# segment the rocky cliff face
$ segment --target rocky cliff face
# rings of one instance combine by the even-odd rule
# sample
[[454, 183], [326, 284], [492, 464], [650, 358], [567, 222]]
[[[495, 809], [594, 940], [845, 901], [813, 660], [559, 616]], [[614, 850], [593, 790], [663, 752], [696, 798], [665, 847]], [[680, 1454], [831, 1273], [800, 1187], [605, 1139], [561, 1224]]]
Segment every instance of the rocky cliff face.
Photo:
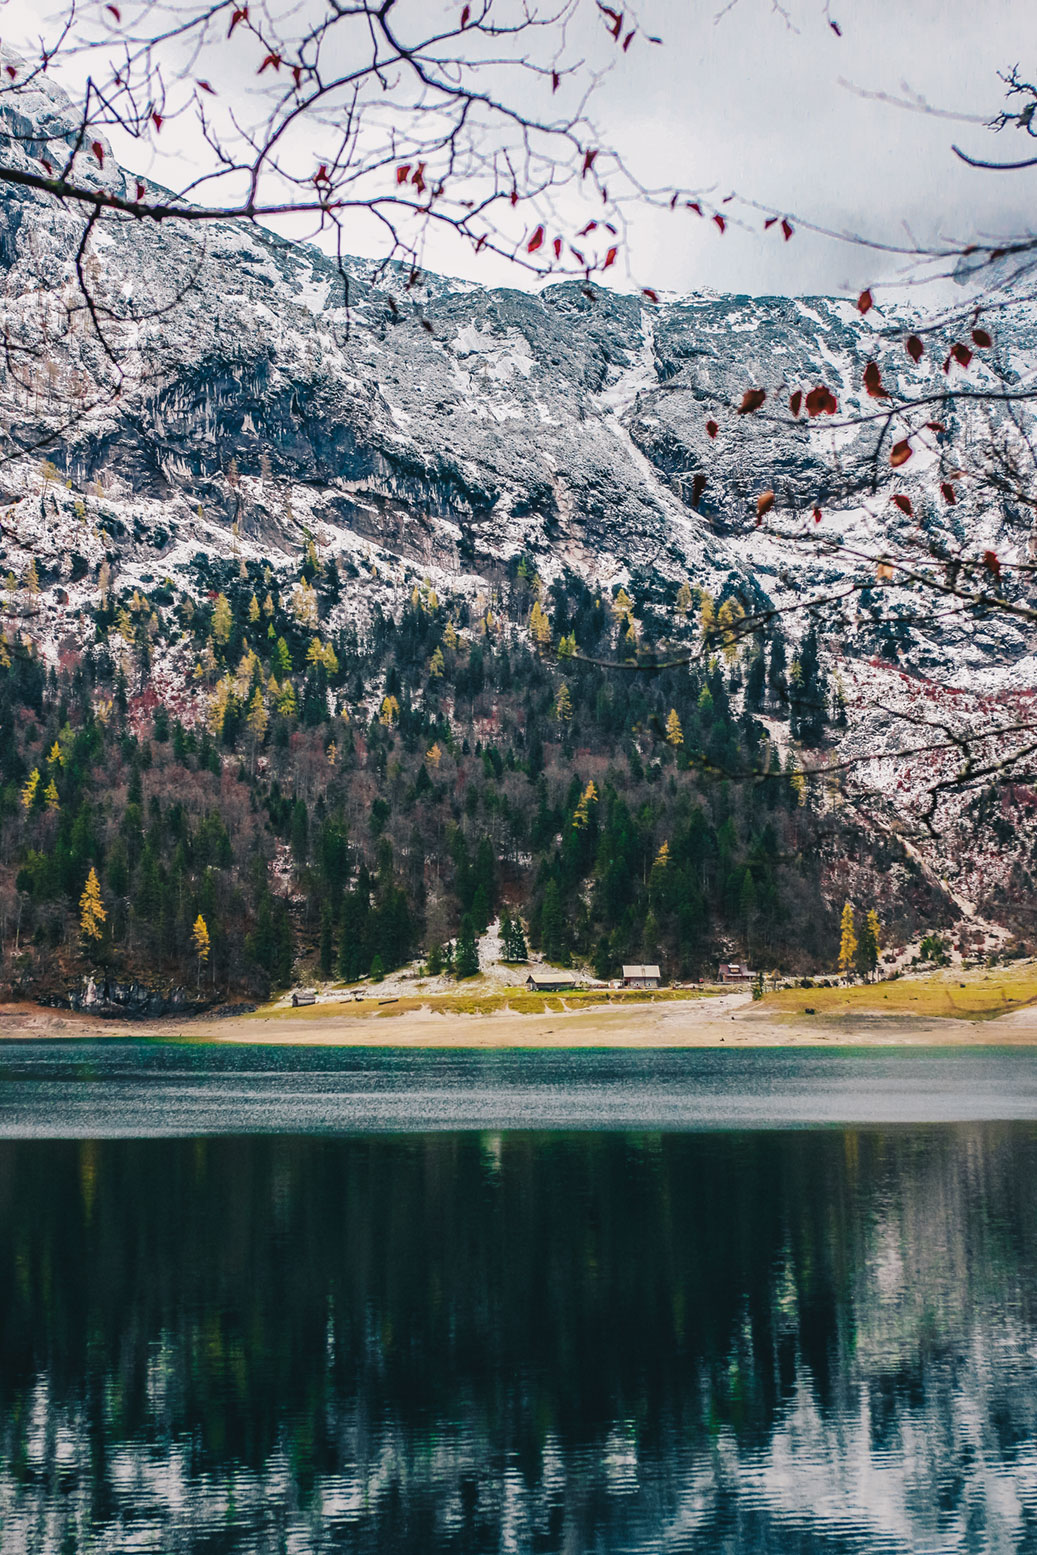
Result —
[[[366, 264], [351, 263], [348, 307], [340, 274], [321, 253], [245, 226], [185, 228], [106, 217], [87, 250], [92, 285], [114, 319], [107, 327], [119, 372], [86, 322], [71, 280], [83, 219], [46, 197], [6, 187], [0, 207], [1, 304], [11, 351], [0, 377], [1, 566], [18, 575], [34, 554], [43, 591], [33, 605], [34, 629], [50, 654], [76, 639], [106, 556], [117, 588], [167, 579], [191, 589], [196, 554], [265, 556], [275, 569], [297, 555], [304, 529], [359, 568], [360, 579], [336, 610], [362, 621], [376, 602], [389, 610], [426, 574], [440, 591], [475, 594], [501, 583], [509, 558], [526, 553], [546, 580], [568, 567], [605, 592], [623, 584], [639, 604], [675, 580], [739, 595], [746, 607], [787, 607], [874, 575], [874, 562], [857, 556], [922, 535], [927, 545], [1014, 558], [1031, 542], [1032, 511], [978, 482], [960, 481], [954, 507], [940, 500], [939, 481], [1016, 448], [1025, 456], [1035, 417], [1027, 405], [997, 412], [958, 396], [933, 410], [944, 428], [918, 440], [910, 465], [892, 473], [878, 422], [847, 425], [848, 415], [877, 409], [862, 388], [864, 365], [876, 360], [889, 389], [1032, 384], [1037, 361], [1037, 310], [1025, 301], [999, 315], [995, 348], [945, 376], [938, 367], [954, 338], [934, 329], [916, 366], [902, 346], [915, 321], [877, 308], [863, 319], [849, 301], [709, 295], [651, 301], [578, 284], [551, 285], [538, 295], [427, 278], [409, 292], [394, 273], [372, 282]], [[850, 710], [847, 750], [888, 754], [909, 728], [893, 715], [957, 687], [965, 719], [997, 716], [998, 698], [1029, 691], [1037, 680], [1032, 631], [1006, 617], [963, 618], [901, 588], [877, 605], [866, 589], [819, 613], [823, 650], [844, 676]], [[68, 145], [72, 127], [63, 93], [50, 85], [6, 100], [0, 114], [1, 155], [28, 167]], [[823, 383], [837, 399], [838, 415], [792, 418], [787, 397]], [[917, 781], [895, 763], [877, 761], [864, 773], [878, 791]], [[81, 176], [123, 188], [124, 172], [80, 153]], [[755, 529], [756, 497], [774, 490], [778, 535]], [[755, 417], [735, 413], [744, 389], [759, 385], [769, 397]], [[890, 503], [893, 489], [913, 499], [910, 518]], [[787, 630], [795, 638], [806, 617], [790, 615]]]

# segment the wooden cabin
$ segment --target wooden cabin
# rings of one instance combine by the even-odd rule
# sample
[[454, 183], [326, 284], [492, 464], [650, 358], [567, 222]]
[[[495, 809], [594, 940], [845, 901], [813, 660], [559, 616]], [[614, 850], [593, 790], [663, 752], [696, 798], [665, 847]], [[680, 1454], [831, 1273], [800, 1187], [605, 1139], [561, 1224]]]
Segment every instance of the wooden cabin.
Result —
[[525, 985], [528, 991], [534, 992], [555, 993], [566, 990], [572, 990], [577, 986], [573, 975], [563, 971], [545, 970], [537, 969], [529, 973], [525, 981]]
[[635, 964], [622, 966], [622, 986], [632, 988], [659, 988], [662, 982], [661, 971], [659, 965], [643, 964]]

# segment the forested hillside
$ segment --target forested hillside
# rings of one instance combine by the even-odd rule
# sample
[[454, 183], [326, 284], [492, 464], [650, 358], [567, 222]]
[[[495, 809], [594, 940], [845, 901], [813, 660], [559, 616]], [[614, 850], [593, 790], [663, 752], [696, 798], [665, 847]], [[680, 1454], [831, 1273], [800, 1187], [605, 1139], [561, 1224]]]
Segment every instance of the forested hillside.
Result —
[[[82, 649], [66, 641], [49, 669], [33, 641], [37, 572], [8, 581], [8, 623], [0, 672], [3, 791], [2, 926], [5, 982], [16, 992], [63, 999], [88, 976], [197, 1001], [261, 995], [308, 972], [354, 980], [422, 956], [438, 967], [468, 917], [477, 935], [502, 911], [519, 916], [531, 944], [552, 961], [582, 960], [606, 977], [624, 960], [661, 960], [669, 977], [710, 976], [725, 953], [804, 972], [834, 963], [844, 880], [854, 879], [859, 901], [877, 903], [891, 935], [944, 910], [898, 847], [859, 837], [856, 821], [805, 785], [787, 738], [817, 744], [841, 708], [807, 638], [793, 657], [782, 639], [734, 641], [735, 606], [685, 584], [602, 598], [572, 575], [546, 589], [524, 557], [476, 612], [465, 600], [441, 601], [427, 582], [415, 585], [396, 622], [376, 605], [368, 626], [325, 633], [324, 616], [368, 580], [307, 543], [296, 572], [279, 578], [260, 563], [195, 557], [191, 593], [164, 582], [118, 594], [101, 567]], [[703, 645], [702, 668], [632, 669], [633, 643], [660, 646], [676, 635]], [[547, 635], [562, 647], [548, 659], [537, 646]]]

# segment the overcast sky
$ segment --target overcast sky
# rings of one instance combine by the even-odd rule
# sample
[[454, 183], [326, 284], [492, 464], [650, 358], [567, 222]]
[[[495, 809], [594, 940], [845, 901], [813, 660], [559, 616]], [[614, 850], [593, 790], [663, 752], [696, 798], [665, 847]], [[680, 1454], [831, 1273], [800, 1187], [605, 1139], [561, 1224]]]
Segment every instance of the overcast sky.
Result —
[[[722, 0], [641, 0], [639, 20], [665, 40], [662, 49], [636, 42], [595, 98], [594, 118], [647, 182], [711, 189], [717, 199], [733, 193], [799, 219], [893, 243], [1012, 235], [1033, 230], [1037, 205], [1037, 169], [1014, 174], [972, 171], [952, 155], [952, 140], [981, 155], [1018, 159], [1037, 146], [1012, 129], [994, 138], [979, 122], [1000, 108], [1003, 91], [996, 72], [1019, 62], [1025, 74], [1037, 74], [1037, 22], [1031, 0], [828, 0], [739, 0], [721, 11]], [[689, 293], [703, 287], [760, 293], [857, 292], [864, 284], [892, 284], [906, 271], [904, 260], [810, 234], [801, 226], [787, 244], [776, 227], [764, 234], [761, 213], [743, 229], [734, 204], [726, 234], [684, 212], [639, 214], [615, 281]], [[494, 283], [529, 284], [521, 274], [485, 255], [477, 259], [444, 241], [432, 245], [425, 260], [436, 269]], [[38, 31], [40, 7], [29, 0], [0, 0], [0, 34], [10, 43]], [[140, 153], [115, 142], [116, 153], [133, 170], [176, 183], [175, 165], [140, 164]], [[921, 100], [964, 121], [899, 108], [866, 93]], [[600, 19], [588, 0], [587, 21], [601, 34]]]

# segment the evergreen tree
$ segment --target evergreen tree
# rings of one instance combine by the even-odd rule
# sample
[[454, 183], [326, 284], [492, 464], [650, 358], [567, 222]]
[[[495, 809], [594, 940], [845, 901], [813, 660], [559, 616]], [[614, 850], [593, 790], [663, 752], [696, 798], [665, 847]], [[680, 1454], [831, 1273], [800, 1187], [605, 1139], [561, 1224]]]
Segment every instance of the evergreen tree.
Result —
[[333, 965], [333, 928], [331, 904], [326, 898], [321, 907], [319, 960], [322, 978], [326, 981], [331, 978]]
[[767, 681], [772, 700], [780, 705], [788, 700], [787, 657], [784, 639], [779, 633], [772, 641]]
[[565, 919], [557, 883], [552, 880], [547, 884], [540, 913], [540, 935], [543, 954], [548, 961], [564, 964], [568, 961], [568, 952]]
[[520, 919], [505, 912], [501, 921], [501, 935], [504, 960], [509, 963], [523, 962], [528, 959], [528, 950], [522, 925]]
[[460, 932], [458, 936], [454, 959], [454, 974], [459, 980], [479, 974], [480, 966], [475, 931], [471, 915], [466, 914], [462, 920]]
[[823, 735], [827, 712], [825, 683], [820, 669], [816, 629], [812, 625], [804, 638], [795, 662], [793, 675], [788, 691], [790, 707], [790, 734], [807, 745], [816, 745]]
[[856, 967], [860, 974], [866, 978], [871, 976], [877, 968], [879, 955], [881, 930], [877, 914], [874, 909], [870, 909], [867, 914], [861, 932], [856, 952]]
[[757, 713], [762, 709], [766, 685], [766, 665], [763, 652], [754, 650], [749, 660], [745, 686], [745, 706], [748, 712]]

